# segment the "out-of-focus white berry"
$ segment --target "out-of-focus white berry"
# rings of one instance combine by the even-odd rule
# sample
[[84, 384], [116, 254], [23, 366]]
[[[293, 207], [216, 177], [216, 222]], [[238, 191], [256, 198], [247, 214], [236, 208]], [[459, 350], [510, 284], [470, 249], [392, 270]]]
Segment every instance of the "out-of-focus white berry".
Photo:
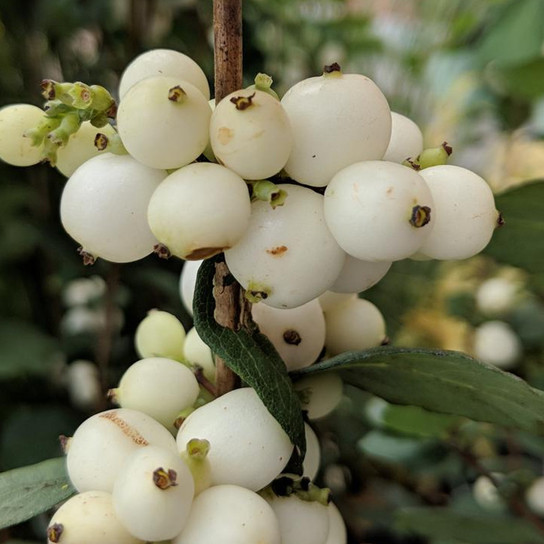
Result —
[[305, 428], [306, 446], [306, 454], [303, 463], [303, 475], [313, 481], [315, 478], [319, 470], [321, 459], [321, 450], [318, 437], [308, 423], [303, 424]]
[[266, 498], [272, 508], [278, 519], [281, 533], [281, 540], [282, 544], [325, 544], [329, 531], [329, 520], [328, 507], [316, 501], [309, 501], [300, 499], [295, 494], [288, 497], [282, 497]]
[[137, 353], [143, 358], [152, 357], [164, 357], [179, 361], [183, 360], [183, 346], [186, 334], [182, 323], [172, 314], [168, 312], [156, 310], [150, 310], [147, 315], [139, 324], [136, 330], [135, 337], [135, 345]]
[[299, 393], [301, 399], [302, 409], [307, 411], [309, 420], [318, 419], [327, 415], [334, 410], [341, 400], [343, 392], [343, 383], [340, 377], [336, 374], [332, 372], [328, 372], [319, 375], [306, 377], [299, 380], [294, 383], [295, 390]]
[[69, 282], [63, 290], [62, 296], [64, 304], [69, 307], [86, 305], [104, 295], [106, 291], [106, 283], [102, 277], [96, 275], [86, 278], [78, 278]]
[[187, 362], [193, 365], [197, 365], [201, 367], [205, 376], [209, 381], [214, 382], [215, 380], [215, 364], [212, 352], [208, 345], [201, 339], [194, 327], [188, 331], [183, 348], [184, 356]]
[[283, 469], [289, 460], [293, 447], [286, 433], [266, 408], [254, 390], [249, 387], [231, 391], [192, 412], [185, 420], [179, 430], [177, 437], [177, 444], [180, 452], [184, 451], [188, 442], [193, 438], [206, 439], [210, 444], [208, 459], [210, 463], [212, 485], [225, 484], [241, 485], [255, 491], [267, 486]]
[[[493, 482], [486, 476], [481, 475], [477, 478], [473, 486], [473, 495], [475, 500], [483, 509], [493, 511], [500, 511], [505, 509], [505, 504]], [[492, 473], [495, 478], [500, 479], [504, 476], [499, 473]]]
[[521, 342], [517, 335], [508, 324], [502, 321], [488, 321], [477, 327], [474, 333], [474, 342], [473, 346], [474, 354], [478, 359], [504, 369], [513, 368], [519, 361], [523, 350]]
[[391, 112], [392, 122], [390, 142], [382, 160], [400, 163], [409, 158], [416, 158], [423, 150], [423, 136], [420, 129], [414, 121], [405, 116], [395, 112]]
[[364, 350], [381, 345], [386, 337], [385, 321], [381, 313], [375, 305], [369, 301], [358, 298], [356, 295], [344, 303], [336, 306], [325, 313], [326, 327], [326, 339], [325, 343], [327, 351], [331, 356], [350, 350]]
[[536, 514], [544, 518], [544, 477], [540, 477], [535, 479], [527, 490], [525, 494], [525, 499], [530, 509]]
[[486, 279], [479, 287], [475, 295], [477, 308], [485, 315], [494, 316], [502, 315], [512, 308], [515, 303], [520, 290], [519, 283], [510, 279], [502, 277]]
[[90, 409], [96, 406], [102, 394], [98, 369], [96, 365], [90, 361], [84, 360], [76, 360], [69, 364], [66, 369], [66, 382], [69, 395], [72, 403], [79, 408], [84, 409]]

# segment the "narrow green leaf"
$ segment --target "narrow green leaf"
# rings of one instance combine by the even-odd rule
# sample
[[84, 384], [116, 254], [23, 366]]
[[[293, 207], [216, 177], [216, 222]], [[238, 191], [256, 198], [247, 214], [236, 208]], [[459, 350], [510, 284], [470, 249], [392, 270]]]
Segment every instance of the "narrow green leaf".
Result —
[[22, 522], [50, 509], [58, 503], [68, 498], [75, 493], [66, 473], [64, 458], [54, 458], [40, 463], [8, 471], [0, 474], [0, 529]]
[[544, 539], [527, 521], [503, 516], [499, 517], [483, 514], [467, 514], [455, 512], [451, 508], [409, 507], [398, 511], [395, 517], [397, 530], [407, 533], [415, 533], [433, 539], [437, 538], [452, 539], [471, 544], [502, 544], [543, 543]]
[[497, 66], [491, 67], [491, 76], [504, 90], [508, 94], [525, 99], [532, 100], [544, 95], [544, 58], [540, 57], [523, 64], [510, 67], [503, 67]]
[[293, 373], [294, 378], [327, 371], [338, 371], [345, 382], [365, 390], [396, 404], [419, 406], [432, 411], [467, 417], [474, 420], [509, 426], [540, 434], [544, 434], [544, 392], [531, 388], [527, 383], [516, 376], [474, 359], [460, 352], [389, 347], [380, 347], [360, 352], [348, 352]]
[[[255, 390], [267, 408], [280, 424], [303, 458], [305, 451], [305, 438], [301, 407], [299, 399], [293, 388], [284, 363], [272, 345], [265, 336], [259, 333], [251, 334], [243, 328], [235, 332], [218, 324], [214, 318], [215, 302], [212, 291], [213, 280], [215, 273], [215, 263], [221, 260], [221, 256], [205, 260], [199, 269], [195, 291], [195, 297], [193, 306], [195, 327], [201, 337], [210, 347], [213, 352], [221, 357], [225, 362], [244, 382]], [[301, 469], [300, 463], [293, 468]]]
[[541, 250], [544, 236], [544, 180], [537, 180], [504, 192], [496, 197], [496, 207], [502, 214], [506, 224], [495, 231], [492, 240], [485, 250], [485, 253], [491, 255], [501, 262], [524, 268], [530, 272], [541, 273], [544, 269], [544, 251]]

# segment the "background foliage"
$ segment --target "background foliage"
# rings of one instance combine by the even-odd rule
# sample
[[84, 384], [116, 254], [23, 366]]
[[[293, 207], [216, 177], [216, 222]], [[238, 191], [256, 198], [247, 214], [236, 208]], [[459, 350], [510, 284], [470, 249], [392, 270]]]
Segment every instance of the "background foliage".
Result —
[[[446, 140], [454, 146], [453, 161], [483, 174], [497, 193], [524, 184], [497, 198], [507, 222], [483, 256], [459, 263], [397, 262], [383, 281], [366, 294], [383, 311], [394, 346], [454, 349], [471, 353], [474, 328], [492, 317], [477, 309], [474, 293], [486, 278], [507, 275], [520, 283], [519, 302], [501, 316], [521, 339], [524, 355], [513, 371], [535, 388], [544, 389], [544, 217], [542, 184], [528, 182], [544, 177], [544, 2], [540, 0], [244, 0], [244, 65], [247, 85], [259, 70], [272, 74], [280, 93], [304, 77], [319, 74], [323, 64], [338, 60], [345, 70], [368, 74], [383, 88], [394, 110], [409, 115], [423, 127], [429, 147]], [[70, 385], [75, 360], [84, 359], [94, 362], [102, 393], [115, 384], [123, 369], [137, 359], [132, 340], [136, 325], [152, 307], [170, 311], [191, 325], [177, 294], [181, 261], [158, 262], [154, 257], [123, 267], [102, 262], [83, 269], [75, 245], [61, 230], [57, 205], [65, 179], [54, 170], [43, 165], [20, 170], [0, 163], [0, 469], [4, 471], [61, 455], [57, 435], [69, 435], [84, 417], [107, 406], [104, 395], [90, 395], [85, 403]], [[410, 407], [396, 406], [348, 384], [344, 401], [332, 416], [318, 423], [324, 455], [319, 482], [330, 487], [347, 520], [351, 542], [455, 544], [540, 542], [543, 523], [526, 508], [523, 491], [541, 474], [544, 449], [541, 429], [516, 430]], [[173, 47], [194, 57], [212, 80], [211, 0], [0, 0], [0, 105], [18, 102], [41, 103], [38, 86], [42, 78], [99, 83], [113, 90], [124, 67], [137, 53], [152, 47]], [[0, 531], [0, 542], [42, 542], [47, 515]], [[500, 473], [499, 490], [503, 498], [487, 505], [477, 503], [471, 490], [478, 475]], [[9, 495], [0, 484], [0, 508], [9, 504]], [[51, 464], [51, 479], [57, 478], [57, 465]], [[390, 374], [398, 389], [407, 385]]]

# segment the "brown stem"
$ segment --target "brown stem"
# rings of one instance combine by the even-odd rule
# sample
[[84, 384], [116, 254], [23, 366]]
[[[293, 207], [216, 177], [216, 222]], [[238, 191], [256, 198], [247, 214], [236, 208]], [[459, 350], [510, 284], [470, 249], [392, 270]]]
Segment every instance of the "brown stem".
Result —
[[[519, 517], [524, 519], [533, 525], [534, 528], [544, 536], [544, 521], [538, 516], [532, 512], [526, 504], [522, 497], [514, 493], [511, 497], [503, 497], [506, 501], [510, 511]], [[486, 468], [474, 454], [451, 442], [450, 445], [459, 456], [478, 473], [488, 478], [495, 487], [499, 489], [500, 483], [498, 479]]]
[[96, 362], [99, 372], [100, 383], [102, 394], [100, 398], [99, 405], [95, 408], [99, 411], [107, 409], [107, 394], [109, 389], [108, 378], [108, 367], [110, 362], [115, 324], [114, 325], [115, 303], [115, 296], [119, 285], [120, 269], [120, 264], [112, 264], [106, 279], [106, 290], [104, 306], [105, 312], [105, 317], [103, 330], [99, 334], [95, 351]]
[[214, 75], [215, 91], [215, 99], [217, 103], [228, 94], [241, 88], [242, 82], [242, 0], [214, 0], [214, 61], [215, 71]]
[[[213, 4], [214, 30], [214, 61], [215, 69], [214, 78], [216, 104], [228, 94], [242, 88], [242, 0], [214, 0]], [[233, 279], [225, 263], [218, 263], [216, 267], [216, 272], [214, 280], [214, 296], [216, 303], [215, 318], [218, 323], [233, 330], [238, 330], [241, 325], [243, 309], [248, 307], [241, 286]], [[216, 357], [216, 394], [219, 396], [239, 386], [239, 379], [227, 366], [220, 357]]]

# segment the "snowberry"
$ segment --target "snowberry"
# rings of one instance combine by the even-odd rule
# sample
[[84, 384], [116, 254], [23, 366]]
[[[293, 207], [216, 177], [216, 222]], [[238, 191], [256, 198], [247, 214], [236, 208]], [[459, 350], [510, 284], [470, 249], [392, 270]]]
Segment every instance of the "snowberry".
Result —
[[56, 168], [65, 176], [69, 177], [74, 173], [76, 169], [92, 157], [105, 153], [95, 146], [95, 141], [97, 134], [103, 134], [108, 138], [114, 137], [117, 133], [109, 123], [100, 128], [95, 127], [89, 122], [84, 122], [78, 130], [72, 135], [65, 146], [60, 146], [57, 152]]
[[119, 519], [132, 535], [146, 541], [153, 541], [171, 539], [180, 533], [186, 523], [194, 496], [194, 485], [191, 473], [185, 463], [172, 451], [152, 446], [134, 451], [128, 458], [116, 477], [112, 493], [114, 509]]
[[325, 313], [326, 329], [326, 339], [325, 343], [328, 354], [333, 355], [352, 350], [362, 350], [379, 346], [386, 339], [385, 322], [383, 316], [376, 306], [369, 301], [354, 296], [346, 302], [338, 305]]
[[520, 290], [519, 282], [513, 280], [505, 277], [494, 277], [486, 280], [480, 285], [475, 294], [477, 308], [483, 313], [487, 315], [501, 315], [512, 309], [518, 297]]
[[430, 191], [425, 182], [419, 174], [411, 169], [393, 162], [379, 161], [366, 161], [353, 164], [338, 172], [330, 182], [325, 192], [324, 204], [325, 218], [328, 226], [340, 246], [349, 254], [358, 259], [370, 261], [394, 261], [404, 259], [417, 251], [431, 232], [433, 223], [433, 199]]
[[252, 317], [258, 325], [260, 330], [272, 343], [285, 363], [289, 371], [311, 365], [318, 357], [324, 345], [325, 339], [325, 321], [321, 307], [317, 299], [311, 301], [296, 308], [288, 309], [280, 309], [260, 304], [252, 305]]
[[177, 452], [175, 441], [170, 432], [150, 416], [136, 410], [121, 408], [98, 413], [85, 420], [76, 430], [70, 442], [67, 454], [67, 469], [71, 482], [78, 491], [96, 490], [111, 491], [117, 474], [129, 454], [136, 449], [150, 445], [155, 445]]
[[303, 475], [313, 481], [315, 478], [319, 470], [321, 459], [321, 451], [318, 437], [308, 423], [305, 423], [306, 451], [305, 457], [303, 463]]
[[99, 373], [97, 365], [90, 361], [84, 360], [76, 360], [69, 364], [66, 370], [66, 384], [72, 404], [84, 410], [88, 410], [97, 405], [102, 396]]
[[294, 387], [298, 393], [301, 400], [302, 409], [307, 412], [308, 419], [313, 420], [321, 418], [332, 412], [341, 401], [343, 393], [343, 383], [340, 377], [336, 373], [328, 372], [318, 375], [305, 377], [295, 382]]
[[130, 534], [117, 517], [114, 510], [111, 493], [93, 490], [74, 495], [55, 512], [49, 523], [47, 530], [48, 544], [95, 544], [99, 542], [103, 544], [144, 544], [144, 541]]
[[206, 75], [197, 63], [186, 55], [178, 51], [167, 49], [154, 49], [143, 53], [134, 59], [125, 69], [121, 77], [119, 88], [119, 95], [121, 99], [134, 84], [146, 78], [157, 76], [170, 77], [174, 77], [182, 79], [197, 87], [207, 100], [210, 98], [210, 90]]
[[63, 190], [60, 207], [61, 221], [68, 234], [80, 244], [84, 253], [93, 257], [99, 257], [114, 262], [129, 262], [141, 259], [151, 253], [157, 241], [150, 230], [147, 221], [147, 207], [152, 194], [159, 184], [166, 176], [166, 172], [146, 167], [127, 155], [121, 156], [108, 153], [90, 159], [77, 169], [67, 182]]
[[321, 306], [323, 311], [325, 312], [331, 309], [331, 308], [348, 300], [352, 297], [353, 293], [339, 293], [328, 290], [318, 297]]
[[319, 187], [326, 186], [330, 180], [338, 171], [355, 162], [374, 159], [381, 159], [389, 143], [391, 131], [391, 116], [389, 106], [383, 94], [373, 81], [363, 75], [355, 74], [343, 74], [335, 69], [320, 76], [306, 79], [296, 84], [287, 91], [281, 101], [293, 129], [294, 141], [293, 149], [285, 168], [290, 177], [303, 184]]
[[195, 260], [193, 261], [188, 261], [184, 262], [179, 281], [179, 287], [180, 297], [183, 304], [188, 313], [192, 316], [193, 314], [193, 301], [197, 275], [199, 268], [203, 261], [201, 260]]
[[373, 262], [361, 260], [348, 255], [346, 259], [345, 264], [335, 282], [329, 289], [334, 292], [341, 293], [359, 293], [368, 289], [377, 283], [384, 277], [391, 267], [392, 263], [387, 261], [381, 261]]
[[391, 112], [392, 121], [391, 132], [391, 137], [386, 151], [383, 157], [383, 160], [392, 162], [401, 163], [409, 158], [416, 158], [423, 150], [423, 136], [420, 129], [414, 121], [405, 116], [395, 112]]
[[417, 253], [436, 259], [464, 259], [475, 255], [484, 249], [489, 242], [498, 223], [499, 215], [495, 207], [494, 198], [490, 187], [480, 176], [462, 167], [451, 165], [441, 165], [422, 169], [420, 173], [430, 189], [434, 203], [433, 229]]
[[211, 470], [212, 485], [227, 484], [239, 485], [255, 491], [264, 487], [278, 475], [288, 462], [293, 447], [288, 437], [280, 425], [268, 411], [254, 390], [250, 388], [242, 388], [227, 393], [192, 412], [183, 423], [177, 435], [177, 443], [179, 451], [185, 450], [186, 444], [193, 438], [206, 439], [210, 444], [209, 459]]
[[[472, 491], [473, 491], [473, 496], [478, 505], [484, 509], [490, 511], [503, 511], [505, 508], [505, 503], [500, 494], [497, 488], [490, 478], [482, 475], [478, 477], [474, 483]], [[504, 479], [504, 475], [499, 473], [492, 473], [496, 480]]]
[[328, 507], [317, 501], [302, 500], [295, 495], [285, 497], [276, 497], [272, 498], [266, 497], [268, 502], [278, 519], [280, 528], [282, 544], [325, 544], [329, 531], [329, 520]]
[[154, 309], [148, 312], [147, 316], [139, 323], [135, 333], [135, 345], [137, 353], [143, 358], [150, 357], [164, 357], [181, 361], [183, 358], [183, 346], [186, 334], [182, 323], [171, 313]]
[[281, 544], [281, 539], [278, 521], [273, 511], [264, 499], [256, 493], [245, 488], [234, 485], [218, 485], [205, 490], [195, 498], [185, 527], [180, 534], [173, 540], [172, 544], [254, 544], [258, 543], [275, 544]]
[[211, 113], [207, 100], [197, 88], [185, 80], [172, 77], [150, 77], [135, 84], [124, 96], [119, 105], [117, 115], [117, 126], [122, 142], [130, 154], [138, 161], [152, 168], [171, 169], [182, 167], [195, 160], [205, 149], [209, 139], [208, 127]]
[[292, 148], [292, 134], [288, 118], [279, 101], [267, 93], [257, 90], [239, 90], [228, 95], [216, 106], [211, 118], [210, 127], [210, 140], [215, 157], [223, 164], [245, 179], [256, 180], [267, 178], [277, 174], [286, 163]]
[[199, 385], [192, 371], [181, 363], [171, 359], [159, 357], [144, 358], [129, 366], [121, 378], [118, 388], [111, 391], [116, 403], [122, 407], [141, 411], [147, 414], [169, 429], [174, 431], [174, 423], [181, 411], [192, 406], [198, 397], [199, 391]]
[[475, 357], [483, 361], [494, 365], [503, 369], [509, 369], [514, 367], [519, 360], [522, 353], [522, 345], [518, 336], [506, 322], [496, 320], [485, 322], [475, 329], [474, 336], [474, 343], [473, 348]]
[[535, 479], [526, 491], [525, 495], [525, 499], [529, 507], [533, 512], [539, 516], [544, 516], [544, 477], [540, 477]]
[[236, 244], [247, 230], [251, 211], [248, 189], [243, 179], [231, 170], [217, 164], [209, 163], [195, 163], [180, 169], [169, 175], [154, 193], [149, 203], [148, 214], [149, 226], [159, 241], [167, 247], [170, 253], [181, 258], [192, 260], [208, 257], [231, 247]]
[[248, 292], [254, 301], [261, 299], [268, 305], [278, 308], [292, 308], [302, 305], [323, 293], [335, 280], [343, 266], [345, 255], [326, 226], [323, 213], [323, 197], [308, 188], [280, 183], [277, 188], [287, 191], [286, 203], [273, 209], [267, 202], [259, 201], [253, 203], [249, 227], [240, 241], [231, 249], [225, 252], [227, 265], [234, 276]]
[[0, 111], [0, 159], [11, 165], [18, 166], [30, 166], [39, 163], [42, 158], [42, 146], [32, 146], [32, 140], [24, 135], [27, 130], [35, 128], [44, 117], [44, 111], [34, 105], [28, 104], [15, 104], [3, 107]]
[[204, 375], [209, 381], [214, 382], [215, 380], [215, 364], [212, 352], [208, 345], [201, 339], [194, 327], [188, 331], [183, 348], [183, 352], [185, 360], [192, 365], [196, 365], [202, 368]]
[[325, 544], [347, 544], [347, 531], [345, 523], [340, 512], [334, 503], [330, 502], [328, 506], [329, 522], [329, 533]]

